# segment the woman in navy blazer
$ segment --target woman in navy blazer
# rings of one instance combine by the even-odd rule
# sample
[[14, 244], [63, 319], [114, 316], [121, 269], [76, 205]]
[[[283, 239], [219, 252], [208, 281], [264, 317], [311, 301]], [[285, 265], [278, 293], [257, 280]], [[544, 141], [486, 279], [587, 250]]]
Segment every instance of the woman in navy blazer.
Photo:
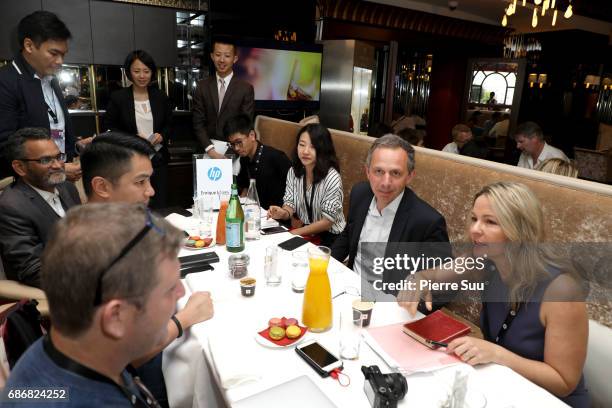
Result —
[[149, 140], [159, 152], [152, 159], [154, 170], [151, 183], [155, 191], [150, 203], [150, 208], [163, 208], [167, 206], [167, 165], [169, 158], [169, 154], [167, 146], [170, 136], [172, 117], [172, 105], [168, 97], [157, 87], [151, 83], [156, 73], [156, 66], [152, 57], [144, 51], [136, 50], [127, 55], [124, 65], [126, 75], [134, 85], [119, 90], [112, 93], [107, 107], [105, 119], [105, 127], [110, 130], [118, 131], [138, 136]]

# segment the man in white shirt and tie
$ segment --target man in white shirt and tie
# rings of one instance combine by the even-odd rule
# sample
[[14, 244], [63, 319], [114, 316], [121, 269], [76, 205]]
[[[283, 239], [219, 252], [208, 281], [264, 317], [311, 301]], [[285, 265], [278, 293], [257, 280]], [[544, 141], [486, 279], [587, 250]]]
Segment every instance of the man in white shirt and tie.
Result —
[[6, 146], [7, 155], [16, 176], [15, 182], [4, 190], [0, 197], [0, 254], [7, 277], [31, 286], [40, 287], [40, 257], [53, 226], [65, 213], [71, 207], [80, 204], [79, 195], [74, 185], [67, 181], [64, 168], [65, 154], [60, 152], [59, 148], [50, 135], [49, 130], [44, 128], [24, 128], [11, 135]]
[[549, 145], [545, 142], [542, 130], [535, 122], [526, 122], [518, 126], [515, 132], [514, 137], [517, 144], [517, 148], [522, 151], [517, 166], [529, 169], [535, 169], [541, 163], [552, 158], [558, 158], [566, 161], [570, 161], [565, 154], [559, 149]]
[[223, 158], [224, 156], [216, 151], [211, 139], [224, 140], [223, 129], [225, 122], [230, 118], [242, 113], [248, 115], [253, 121], [254, 113], [254, 90], [252, 85], [245, 81], [234, 77], [233, 66], [238, 59], [235, 45], [230, 41], [222, 41], [218, 40], [213, 42], [213, 50], [210, 55], [215, 67], [216, 74], [198, 82], [194, 95], [193, 116], [194, 130], [204, 149], [211, 158]]

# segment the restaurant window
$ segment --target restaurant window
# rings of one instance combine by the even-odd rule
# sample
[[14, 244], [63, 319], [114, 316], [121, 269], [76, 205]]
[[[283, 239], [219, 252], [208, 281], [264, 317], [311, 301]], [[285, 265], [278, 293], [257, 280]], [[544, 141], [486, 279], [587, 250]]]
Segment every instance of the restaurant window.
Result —
[[470, 97], [469, 103], [482, 104], [486, 104], [511, 106], [513, 101], [517, 77], [517, 64], [488, 64], [490, 65], [475, 66], [472, 72], [472, 79]]

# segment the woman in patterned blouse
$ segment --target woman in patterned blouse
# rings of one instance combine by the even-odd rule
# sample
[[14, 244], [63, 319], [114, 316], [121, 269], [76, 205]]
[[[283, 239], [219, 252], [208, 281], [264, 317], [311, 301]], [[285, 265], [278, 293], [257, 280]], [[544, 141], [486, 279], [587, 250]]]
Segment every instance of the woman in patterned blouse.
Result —
[[293, 157], [292, 166], [287, 175], [287, 180], [283, 207], [271, 206], [268, 212], [269, 217], [279, 220], [292, 220], [292, 234], [307, 236], [318, 236], [322, 245], [331, 246], [337, 235], [342, 232], [346, 224], [343, 212], [343, 196], [342, 181], [339, 172], [338, 162], [330, 133], [325, 127], [319, 124], [308, 124], [297, 133], [297, 145]]

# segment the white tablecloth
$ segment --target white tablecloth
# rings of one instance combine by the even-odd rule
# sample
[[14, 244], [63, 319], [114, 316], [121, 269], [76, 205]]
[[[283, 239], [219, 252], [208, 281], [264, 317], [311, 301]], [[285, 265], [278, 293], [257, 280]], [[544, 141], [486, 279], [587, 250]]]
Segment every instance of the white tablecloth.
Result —
[[[344, 361], [344, 372], [351, 377], [350, 387], [342, 387], [332, 378], [322, 379], [296, 354], [293, 347], [278, 349], [264, 347], [255, 341], [256, 333], [265, 328], [270, 317], [294, 317], [301, 321], [303, 295], [291, 291], [291, 253], [280, 250], [279, 266], [283, 273], [282, 284], [276, 287], [266, 286], [263, 271], [265, 248], [291, 238], [292, 234], [284, 233], [264, 237], [257, 241], [247, 241], [245, 252], [250, 256], [249, 275], [257, 279], [256, 293], [252, 298], [241, 297], [239, 281], [228, 276], [227, 260], [230, 255], [222, 245], [212, 248], [220, 257], [220, 263], [214, 264], [215, 270], [187, 275], [185, 282], [190, 291], [211, 290], [216, 314], [211, 320], [193, 326], [184, 341], [164, 352], [164, 371], [172, 407], [190, 406], [187, 402], [193, 397], [193, 406], [212, 407], [234, 402], [304, 374], [309, 376], [338, 407], [370, 407], [363, 390], [364, 377], [360, 370], [361, 366], [378, 365], [383, 373], [389, 372], [389, 366], [363, 342], [358, 361]], [[438, 407], [451, 386], [455, 371], [461, 370], [469, 373], [468, 391], [485, 396], [488, 407], [546, 407], [567, 406], [554, 396], [506, 367], [494, 364], [473, 367], [463, 364], [427, 374], [415, 374], [407, 377], [408, 393], [398, 406], [407, 407]], [[339, 310], [350, 307], [353, 296], [343, 295], [333, 301], [334, 328], [323, 334], [306, 334], [338, 356], [338, 322]], [[409, 314], [393, 302], [376, 302], [370, 325], [377, 326], [411, 320]], [[328, 270], [333, 296], [347, 288], [359, 286], [359, 280], [354, 272], [332, 258]], [[214, 360], [222, 361], [226, 369], [232, 362], [236, 365], [225, 371], [255, 370], [259, 378], [228, 389], [222, 389]], [[210, 355], [209, 336], [214, 336], [214, 345], [223, 344], [223, 356]], [[196, 253], [182, 250], [180, 256]], [[271, 401], [271, 406], [279, 403]]]

